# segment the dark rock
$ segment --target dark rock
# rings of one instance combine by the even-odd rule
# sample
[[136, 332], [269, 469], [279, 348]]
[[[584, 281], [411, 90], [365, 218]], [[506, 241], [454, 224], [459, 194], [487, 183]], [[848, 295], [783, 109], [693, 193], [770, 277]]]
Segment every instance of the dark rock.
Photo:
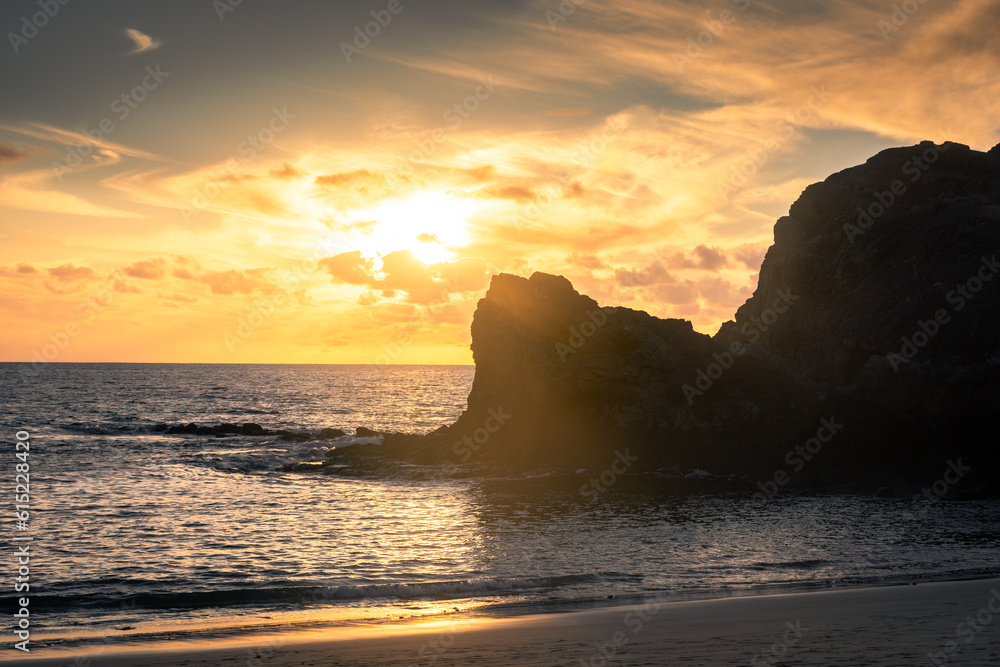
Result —
[[361, 437], [376, 437], [380, 435], [378, 432], [372, 430], [365, 427], [356, 427], [356, 436]]
[[191, 423], [187, 425], [172, 426], [167, 429], [167, 434], [193, 434], [197, 433], [199, 427], [196, 423]]
[[213, 427], [201, 426], [203, 427], [197, 427], [194, 434], [201, 435], [213, 435], [216, 433]]
[[[984, 154], [956, 144], [891, 149], [809, 187], [775, 225], [775, 239], [762, 264], [757, 291], [713, 337], [695, 332], [689, 321], [657, 318], [632, 309], [604, 307], [576, 291], [565, 277], [536, 273], [527, 279], [507, 274], [494, 275], [487, 295], [479, 302], [471, 327], [476, 374], [465, 411], [455, 424], [426, 435], [385, 434], [382, 447], [333, 453], [329, 465], [356, 465], [368, 469], [376, 459], [515, 469], [557, 466], [605, 470], [615, 462], [633, 472], [676, 466], [763, 481], [790, 468], [785, 456], [810, 441], [822, 446], [788, 488], [875, 490], [907, 480], [930, 483], [950, 457], [962, 455], [985, 474], [1000, 468], [992, 434], [993, 415], [1000, 413], [1000, 282], [994, 257], [1000, 247], [1000, 149]], [[891, 192], [895, 182], [897, 194], [870, 223], [860, 214]], [[834, 438], [823, 439], [822, 422], [836, 425]], [[960, 285], [975, 296], [957, 298]], [[360, 427], [357, 435], [378, 435]], [[914, 168], [918, 156], [927, 169]]]
[[164, 423], [160, 423], [151, 427], [150, 432], [157, 433], [162, 432], [166, 432], [168, 429], [168, 425]]
[[240, 426], [236, 424], [223, 423], [213, 427], [213, 432], [217, 434], [240, 434], [242, 430]]
[[330, 440], [345, 436], [346, 432], [340, 429], [330, 428], [325, 428], [319, 433], [318, 438], [324, 440]]
[[240, 430], [240, 435], [251, 436], [261, 436], [269, 434], [264, 428], [257, 424], [251, 423], [244, 423]]

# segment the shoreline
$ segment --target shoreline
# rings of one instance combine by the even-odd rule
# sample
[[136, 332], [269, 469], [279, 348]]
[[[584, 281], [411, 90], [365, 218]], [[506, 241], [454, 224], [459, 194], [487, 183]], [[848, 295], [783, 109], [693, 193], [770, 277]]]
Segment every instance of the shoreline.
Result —
[[[971, 655], [982, 662], [1000, 657], [997, 639], [1000, 634], [1000, 578], [973, 579], [679, 601], [665, 596], [638, 604], [603, 606], [591, 609], [506, 616], [458, 616], [406, 623], [383, 623], [259, 634], [223, 639], [166, 642], [104, 650], [44, 650], [25, 659], [9, 645], [5, 662], [43, 667], [69, 665], [123, 667], [136, 664], [156, 666], [260, 665], [294, 667], [324, 664], [356, 664], [421, 665], [444, 664], [607, 665], [644, 659], [659, 663], [696, 657], [705, 665], [772, 664], [765, 659], [786, 655], [801, 665], [828, 664], [830, 656], [842, 656], [851, 664], [935, 664], [927, 654], [934, 652], [943, 663], [958, 658], [965, 664]], [[948, 641], [957, 641], [962, 652], [947, 655]]]

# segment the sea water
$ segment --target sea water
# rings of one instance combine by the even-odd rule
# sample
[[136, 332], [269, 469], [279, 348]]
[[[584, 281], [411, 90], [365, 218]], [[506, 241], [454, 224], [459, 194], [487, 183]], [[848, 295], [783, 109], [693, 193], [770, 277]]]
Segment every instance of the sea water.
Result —
[[[454, 421], [465, 407], [475, 370], [467, 366], [124, 364], [50, 364], [34, 372], [20, 364], [0, 364], [1, 422], [8, 495], [7, 584], [12, 586], [17, 569], [13, 537], [31, 536], [31, 649], [233, 635], [253, 629], [283, 630], [414, 618], [443, 612], [514, 613], [638, 600], [646, 596], [675, 599], [1000, 575], [1000, 501], [950, 502], [835, 495], [754, 500], [746, 491], [680, 491], [662, 471], [625, 475], [603, 493], [586, 492], [589, 472], [578, 470], [542, 470], [523, 475], [466, 478], [432, 466], [398, 465], [377, 478], [324, 474], [318, 464], [305, 471], [287, 471], [294, 464], [323, 462], [327, 448], [371, 442], [352, 435], [358, 426], [384, 431], [427, 432]], [[153, 431], [157, 424], [252, 423], [271, 429], [317, 432], [331, 426], [349, 434], [331, 441], [288, 442], [275, 437], [173, 435]], [[14, 522], [15, 433], [30, 433], [31, 516], [22, 532]]]

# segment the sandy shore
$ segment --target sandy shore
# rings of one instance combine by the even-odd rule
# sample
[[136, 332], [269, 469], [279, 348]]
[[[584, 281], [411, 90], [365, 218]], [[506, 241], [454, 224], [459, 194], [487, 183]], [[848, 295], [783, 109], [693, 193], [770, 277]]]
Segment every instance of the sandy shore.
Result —
[[[506, 618], [477, 618], [445, 621], [432, 624], [388, 625], [258, 637], [240, 642], [192, 644], [127, 653], [89, 651], [85, 660], [69, 654], [10, 661], [16, 652], [7, 648], [4, 664], [130, 667], [137, 665], [199, 667], [232, 666], [261, 667], [351, 665], [451, 666], [654, 665], [882, 665], [894, 667], [941, 664], [985, 666], [1000, 664], [1000, 579], [682, 602], [650, 602], [644, 605]], [[950, 642], [957, 642], [959, 649], [948, 652]], [[938, 654], [936, 664], [928, 654]]]

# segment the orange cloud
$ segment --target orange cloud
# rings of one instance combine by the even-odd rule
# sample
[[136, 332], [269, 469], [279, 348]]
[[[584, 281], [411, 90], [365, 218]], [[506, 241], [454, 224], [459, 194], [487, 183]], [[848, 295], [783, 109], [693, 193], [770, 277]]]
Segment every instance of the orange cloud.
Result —
[[363, 257], [360, 251], [347, 252], [321, 260], [320, 265], [325, 268], [335, 282], [365, 287], [371, 290], [360, 297], [361, 304], [375, 303], [374, 292], [380, 292], [384, 298], [395, 298], [397, 292], [406, 292], [411, 303], [425, 304], [449, 300], [449, 294], [481, 291], [488, 287], [490, 272], [487, 262], [480, 258], [464, 258], [459, 260], [428, 265], [422, 262], [408, 250], [389, 252], [381, 258], [382, 265], [380, 270], [376, 272], [374, 260]]
[[354, 171], [318, 176], [314, 181], [316, 185], [323, 186], [338, 186], [355, 181], [364, 180], [371, 180], [375, 177], [368, 169], [361, 169]]
[[667, 260], [671, 268], [678, 269], [701, 269], [711, 271], [717, 271], [727, 266], [729, 261], [724, 252], [719, 247], [710, 247], [700, 244], [693, 251], [693, 257], [686, 256], [682, 253], [677, 253]]
[[280, 166], [272, 168], [269, 175], [273, 178], [284, 180], [295, 178], [305, 175], [306, 173], [286, 163], [282, 163]]
[[94, 275], [94, 270], [89, 267], [68, 264], [48, 269], [49, 274], [61, 282], [73, 282], [91, 279]]
[[137, 278], [152, 280], [159, 280], [165, 277], [167, 272], [167, 263], [165, 259], [161, 258], [153, 258], [136, 262], [124, 268], [125, 275]]
[[273, 285], [267, 278], [267, 274], [271, 273], [272, 269], [253, 269], [244, 271], [232, 270], [207, 272], [196, 279], [210, 286], [212, 294], [220, 295], [251, 294], [257, 292], [268, 291], [272, 289]]
[[6, 143], [0, 143], [0, 165], [8, 162], [12, 162], [26, 157], [29, 153], [26, 149], [22, 149], [12, 144]]

